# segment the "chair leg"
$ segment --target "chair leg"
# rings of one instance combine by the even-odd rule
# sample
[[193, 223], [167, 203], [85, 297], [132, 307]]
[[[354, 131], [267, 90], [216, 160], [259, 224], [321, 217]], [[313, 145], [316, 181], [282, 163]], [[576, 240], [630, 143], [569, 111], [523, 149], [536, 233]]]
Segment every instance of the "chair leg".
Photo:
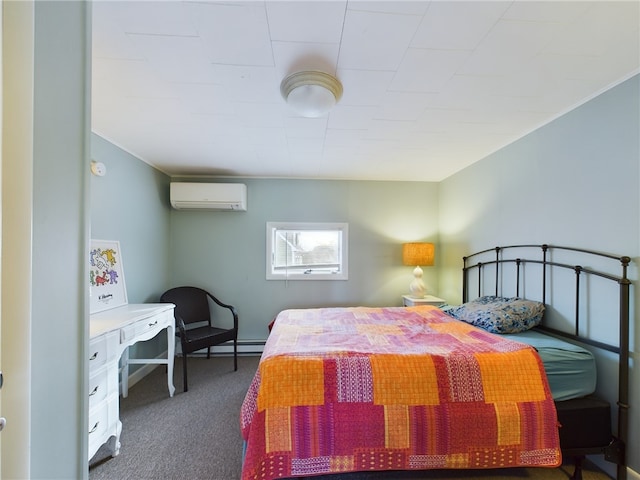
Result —
[[238, 339], [234, 340], [234, 371], [237, 371], [237, 340]]
[[186, 392], [188, 391], [187, 380], [187, 355], [183, 353], [183, 391]]
[[210, 359], [211, 347], [207, 347], [207, 359]]

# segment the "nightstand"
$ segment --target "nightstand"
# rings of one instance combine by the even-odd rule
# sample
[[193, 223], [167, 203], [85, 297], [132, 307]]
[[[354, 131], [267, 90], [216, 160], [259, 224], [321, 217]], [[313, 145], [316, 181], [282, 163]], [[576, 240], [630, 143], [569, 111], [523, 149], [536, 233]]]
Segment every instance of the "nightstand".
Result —
[[407, 307], [410, 306], [427, 305], [440, 306], [444, 304], [446, 300], [430, 295], [426, 295], [422, 298], [415, 298], [409, 295], [402, 295], [403, 302], [403, 306]]

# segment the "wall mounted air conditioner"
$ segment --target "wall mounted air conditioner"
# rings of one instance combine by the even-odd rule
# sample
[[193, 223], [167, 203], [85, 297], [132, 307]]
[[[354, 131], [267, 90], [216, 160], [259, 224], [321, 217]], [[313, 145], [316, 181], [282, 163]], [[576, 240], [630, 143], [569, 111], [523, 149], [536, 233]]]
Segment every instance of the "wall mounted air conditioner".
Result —
[[233, 183], [196, 183], [172, 182], [170, 185], [170, 202], [172, 207], [176, 209], [203, 209], [214, 210], [247, 211], [247, 192], [245, 184]]

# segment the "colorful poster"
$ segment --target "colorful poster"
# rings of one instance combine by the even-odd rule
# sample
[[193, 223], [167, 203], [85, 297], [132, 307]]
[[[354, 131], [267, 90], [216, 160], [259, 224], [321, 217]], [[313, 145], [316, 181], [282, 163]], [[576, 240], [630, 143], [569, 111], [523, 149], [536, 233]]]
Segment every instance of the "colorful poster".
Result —
[[91, 240], [89, 264], [90, 310], [91, 314], [127, 304], [127, 297], [123, 267], [121, 249], [118, 241]]

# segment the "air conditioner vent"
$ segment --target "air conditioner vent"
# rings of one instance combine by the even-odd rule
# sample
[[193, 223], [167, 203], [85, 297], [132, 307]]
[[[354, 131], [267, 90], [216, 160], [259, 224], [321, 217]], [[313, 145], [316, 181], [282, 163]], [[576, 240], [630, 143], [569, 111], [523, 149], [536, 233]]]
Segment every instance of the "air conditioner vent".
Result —
[[247, 211], [247, 190], [245, 184], [233, 183], [204, 183], [172, 182], [170, 185], [170, 200], [172, 208], [180, 210], [187, 209], [225, 210], [234, 211]]

